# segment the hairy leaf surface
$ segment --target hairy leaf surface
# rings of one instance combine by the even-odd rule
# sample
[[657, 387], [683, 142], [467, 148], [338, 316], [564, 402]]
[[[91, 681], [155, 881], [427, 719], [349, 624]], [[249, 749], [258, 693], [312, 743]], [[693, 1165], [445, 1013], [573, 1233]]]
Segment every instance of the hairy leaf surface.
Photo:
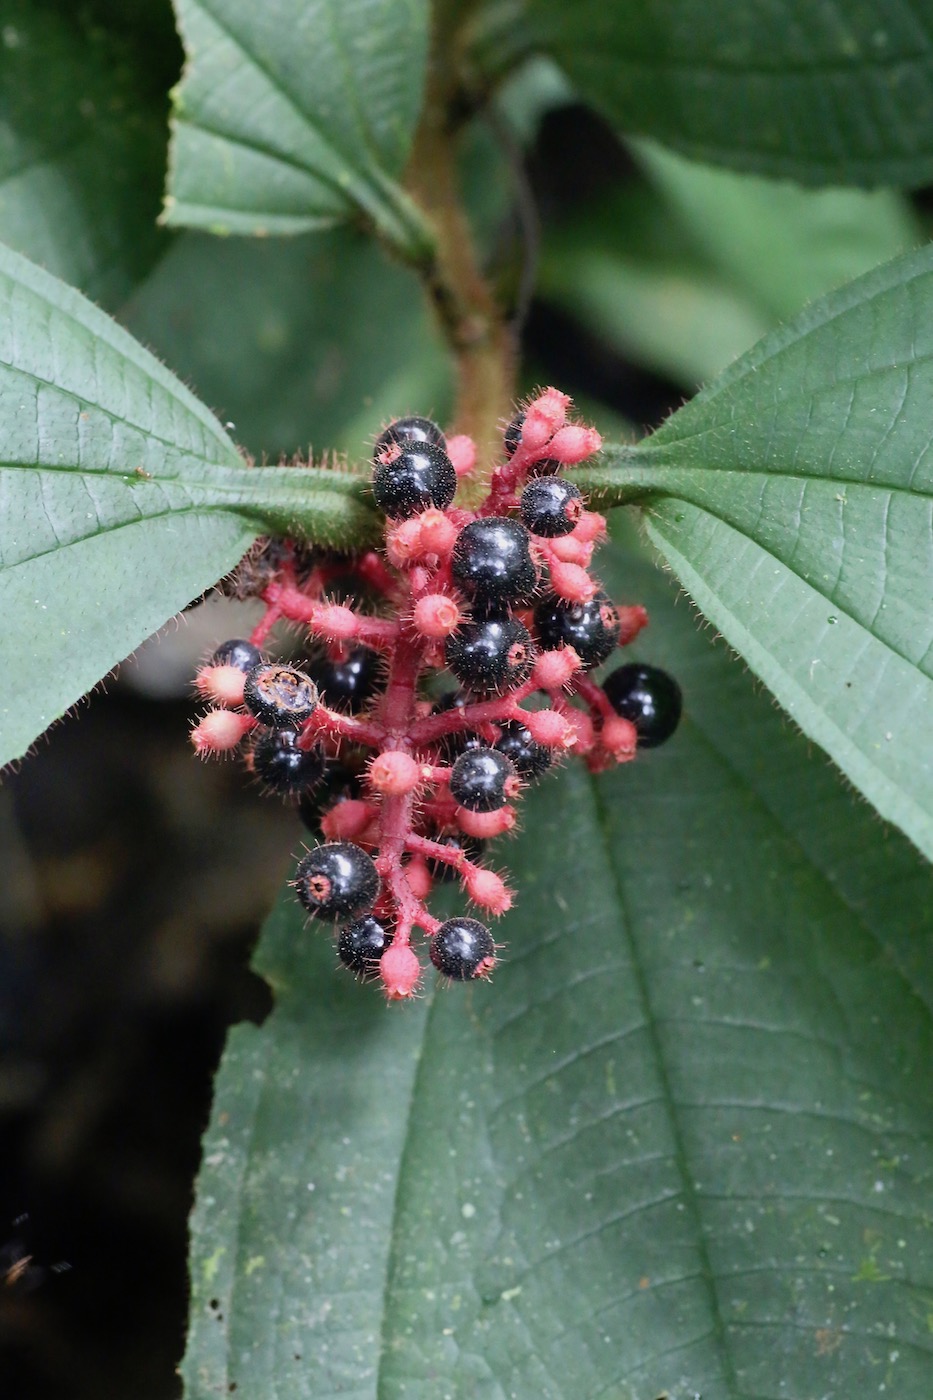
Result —
[[933, 428], [929, 407], [933, 386], [933, 257], [928, 248], [876, 270], [808, 309], [795, 323], [770, 335], [638, 447], [607, 449], [602, 466], [580, 473], [608, 501], [638, 499], [647, 505], [650, 534], [700, 607], [810, 736], [821, 744], [882, 815], [902, 827], [928, 856], [933, 853]]
[[0, 704], [0, 763], [21, 755], [29, 743], [157, 627], [229, 570], [261, 530], [291, 531], [330, 543], [363, 539], [374, 518], [360, 498], [360, 484], [354, 477], [316, 470], [248, 469], [215, 418], [157, 360], [83, 297], [8, 249], [0, 252], [0, 599], [4, 620], [0, 657], [6, 679]]
[[278, 998], [267, 1024], [234, 1029], [218, 1081], [193, 1222], [191, 1334], [183, 1370], [187, 1400], [236, 1391], [299, 1400], [342, 1394], [361, 1400], [430, 1400], [447, 1393], [558, 1400], [661, 1396], [740, 1400], [863, 1394], [866, 1372], [907, 1400], [926, 1400], [933, 1345], [928, 1324], [933, 1273], [926, 1187], [933, 1167], [933, 1116], [928, 1080], [933, 1000], [928, 873], [905, 840], [886, 833], [782, 719], [642, 558], [618, 554], [606, 580], [617, 596], [648, 601], [653, 620], [640, 655], [676, 670], [687, 695], [684, 725], [669, 745], [595, 781], [573, 768], [529, 796], [526, 831], [506, 849], [521, 897], [501, 926], [504, 963], [491, 986], [439, 988], [413, 1007], [391, 1008], [337, 970], [328, 932], [305, 924], [288, 891], [268, 924], [256, 959]]
[[424, 231], [413, 208], [395, 181], [404, 166], [422, 100], [427, 36], [427, 0], [309, 0], [264, 0], [176, 0], [176, 10], [189, 61], [177, 92], [166, 221], [233, 233], [289, 233], [325, 227], [363, 216], [391, 243], [412, 257], [424, 252]]

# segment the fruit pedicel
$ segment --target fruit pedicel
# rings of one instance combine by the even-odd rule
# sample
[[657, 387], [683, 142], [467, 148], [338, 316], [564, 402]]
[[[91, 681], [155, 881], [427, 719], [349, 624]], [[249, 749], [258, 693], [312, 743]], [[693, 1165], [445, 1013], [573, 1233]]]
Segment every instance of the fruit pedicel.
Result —
[[[550, 387], [532, 398], [505, 430], [504, 459], [492, 473], [485, 498], [474, 511], [455, 506], [458, 481], [474, 475], [477, 454], [469, 437], [446, 437], [432, 421], [413, 416], [391, 422], [374, 443], [372, 495], [386, 518], [384, 547], [350, 556], [326, 553], [286, 539], [261, 540], [234, 575], [237, 595], [261, 597], [266, 611], [249, 638], [225, 641], [196, 675], [197, 689], [213, 706], [192, 731], [194, 747], [201, 756], [244, 749], [247, 764], [266, 789], [296, 801], [305, 825], [321, 839], [299, 859], [293, 883], [298, 900], [310, 915], [335, 926], [338, 959], [364, 980], [379, 980], [390, 1001], [414, 997], [423, 976], [420, 945], [443, 976], [458, 981], [487, 978], [496, 964], [496, 944], [487, 922], [465, 914], [440, 922], [427, 906], [433, 885], [455, 879], [483, 917], [504, 915], [514, 900], [505, 879], [487, 863], [488, 842], [514, 829], [520, 793], [566, 755], [582, 757], [595, 773], [669, 739], [681, 716], [681, 689], [667, 673], [639, 662], [620, 666], [597, 685], [591, 672], [635, 638], [648, 621], [644, 607], [615, 605], [589, 571], [596, 546], [605, 534], [605, 519], [587, 508], [581, 490], [562, 473], [590, 457], [602, 444], [597, 431], [569, 420], [570, 398]], [[301, 626], [309, 638], [310, 658], [299, 667], [273, 660], [263, 650], [271, 629], [282, 620]], [[437, 689], [445, 671], [455, 684]]]

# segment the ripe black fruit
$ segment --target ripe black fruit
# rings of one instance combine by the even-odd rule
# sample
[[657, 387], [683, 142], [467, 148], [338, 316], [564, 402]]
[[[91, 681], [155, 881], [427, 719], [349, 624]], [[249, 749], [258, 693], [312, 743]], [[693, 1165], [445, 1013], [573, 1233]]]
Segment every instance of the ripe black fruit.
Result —
[[495, 961], [495, 945], [490, 930], [477, 920], [465, 917], [451, 919], [442, 924], [430, 942], [429, 951], [432, 962], [441, 973], [455, 980], [468, 980], [477, 976], [485, 976], [491, 971]]
[[586, 669], [597, 666], [610, 655], [618, 640], [620, 621], [616, 608], [606, 593], [600, 590], [589, 602], [576, 604], [565, 601], [551, 595], [541, 600], [534, 612], [535, 627], [540, 644], [546, 650], [554, 650], [563, 645], [573, 647]]
[[555, 538], [572, 533], [582, 509], [582, 496], [578, 488], [570, 482], [558, 476], [538, 476], [529, 481], [521, 495], [520, 508], [523, 523], [532, 534], [547, 538]]
[[365, 979], [374, 978], [378, 973], [378, 961], [392, 942], [392, 935], [373, 915], [365, 915], [341, 931], [336, 949], [342, 963]]
[[213, 666], [230, 666], [245, 673], [261, 663], [263, 658], [259, 648], [247, 640], [241, 639], [232, 639], [222, 643], [212, 655], [209, 664]]
[[359, 712], [378, 689], [382, 675], [381, 659], [372, 649], [364, 646], [356, 646], [344, 658], [319, 657], [308, 663], [307, 671], [317, 685], [324, 703], [330, 707], [346, 707], [352, 713]]
[[248, 710], [263, 724], [277, 728], [295, 728], [312, 714], [317, 707], [319, 698], [317, 688], [310, 677], [298, 669], [277, 664], [259, 664], [247, 672], [244, 688], [244, 702]]
[[389, 462], [376, 463], [372, 484], [373, 494], [378, 505], [391, 520], [408, 518], [430, 507], [445, 509], [453, 500], [456, 490], [456, 474], [452, 463], [444, 450], [429, 443], [404, 442], [398, 456]]
[[464, 624], [448, 638], [445, 647], [445, 662], [461, 684], [478, 696], [483, 697], [502, 693], [522, 684], [530, 675], [534, 664], [535, 650], [527, 629], [514, 617], [489, 617]]
[[456, 540], [451, 558], [452, 575], [465, 594], [482, 605], [501, 607], [528, 601], [533, 594], [537, 584], [537, 572], [529, 550], [529, 536], [524, 527], [516, 521], [507, 518], [481, 517], [463, 528]]
[[510, 759], [519, 775], [526, 779], [537, 779], [551, 766], [552, 757], [548, 748], [534, 741], [528, 728], [516, 719], [502, 725], [501, 735], [494, 748]]
[[515, 767], [506, 755], [492, 748], [476, 748], [462, 754], [453, 766], [449, 781], [451, 795], [460, 806], [474, 812], [492, 812], [503, 806], [508, 798], [517, 794], [518, 785]]
[[446, 439], [440, 427], [430, 419], [417, 416], [410, 416], [394, 420], [377, 438], [374, 447], [373, 459], [376, 464], [380, 463], [383, 457], [391, 455], [391, 449], [406, 443], [425, 443], [446, 450]]
[[658, 746], [671, 737], [678, 725], [682, 711], [682, 692], [677, 680], [659, 668], [641, 663], [629, 663], [614, 670], [603, 680], [603, 689], [616, 713], [633, 723], [637, 731], [639, 747], [650, 748]]
[[310, 914], [327, 919], [352, 918], [370, 910], [379, 892], [380, 880], [373, 860], [361, 847], [349, 842], [337, 842], [320, 845], [305, 855], [297, 865], [295, 885], [299, 900]]
[[261, 733], [252, 750], [252, 765], [256, 774], [270, 790], [285, 795], [297, 795], [317, 785], [323, 777], [325, 769], [325, 758], [319, 745], [309, 749], [299, 749], [297, 732], [289, 729], [272, 729]]

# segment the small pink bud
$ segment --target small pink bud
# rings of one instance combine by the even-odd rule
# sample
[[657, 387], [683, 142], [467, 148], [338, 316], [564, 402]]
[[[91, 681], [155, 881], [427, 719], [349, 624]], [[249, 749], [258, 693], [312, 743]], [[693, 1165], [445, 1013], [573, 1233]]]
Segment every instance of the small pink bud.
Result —
[[398, 568], [403, 568], [419, 555], [421, 540], [421, 529], [419, 519], [415, 517], [391, 526], [386, 532], [386, 552], [391, 563]]
[[573, 532], [573, 538], [586, 542], [596, 541], [604, 537], [607, 531], [606, 518], [598, 512], [584, 511], [578, 519]]
[[415, 898], [423, 901], [430, 895], [433, 885], [433, 878], [424, 858], [420, 856], [414, 856], [405, 867], [405, 875], [411, 891]]
[[255, 719], [250, 715], [224, 709], [209, 711], [192, 731], [191, 740], [198, 754], [202, 756], [208, 756], [212, 753], [228, 752], [236, 748], [242, 740], [256, 725]]
[[477, 454], [475, 445], [472, 439], [466, 435], [456, 435], [447, 439], [447, 453], [453, 465], [458, 478], [469, 475], [475, 468]]
[[340, 605], [324, 604], [315, 608], [314, 615], [310, 625], [313, 631], [335, 640], [348, 640], [357, 636], [358, 622], [351, 609]]
[[450, 554], [459, 532], [457, 525], [442, 511], [432, 507], [424, 511], [416, 518], [420, 527], [420, 550], [422, 555], [436, 555], [443, 558]]
[[466, 834], [482, 839], [491, 838], [505, 833], [513, 829], [516, 823], [516, 817], [512, 808], [504, 806], [492, 812], [479, 813], [458, 807], [455, 814], [458, 827]]
[[237, 667], [227, 665], [202, 667], [196, 675], [195, 684], [199, 692], [206, 698], [221, 706], [232, 707], [242, 705], [245, 677], [245, 673]]
[[436, 640], [441, 640], [451, 635], [457, 628], [462, 620], [460, 609], [455, 600], [444, 594], [428, 594], [419, 599], [413, 611], [413, 620], [415, 628], [424, 636]]
[[365, 833], [377, 810], [374, 804], [360, 799], [347, 799], [336, 804], [321, 818], [321, 830], [328, 840], [358, 840]]
[[573, 465], [583, 461], [599, 450], [602, 445], [602, 438], [596, 429], [574, 425], [567, 425], [558, 430], [548, 445], [548, 457], [565, 465]]
[[401, 796], [413, 790], [419, 783], [421, 776], [420, 766], [409, 754], [396, 750], [389, 750], [378, 755], [372, 762], [368, 771], [370, 787], [386, 796]]
[[604, 721], [600, 736], [603, 747], [619, 762], [624, 762], [634, 758], [637, 746], [637, 730], [632, 722], [620, 716], [611, 716]]
[[421, 967], [415, 954], [407, 944], [392, 944], [380, 958], [379, 971], [385, 993], [389, 1000], [411, 999], [415, 994], [421, 975]]
[[573, 534], [555, 539], [549, 542], [549, 551], [552, 556], [562, 562], [575, 564], [585, 569], [589, 566], [593, 553], [593, 543], [577, 539]]
[[618, 646], [624, 646], [630, 643], [648, 623], [649, 619], [647, 611], [643, 606], [635, 605], [633, 606], [621, 606], [617, 609], [620, 620]]
[[535, 742], [550, 748], [566, 749], [572, 747], [576, 741], [575, 727], [562, 714], [552, 709], [544, 709], [525, 713], [524, 722]]
[[521, 437], [521, 447], [531, 453], [539, 451], [565, 423], [567, 411], [571, 404], [571, 399], [554, 388], [548, 388], [535, 398], [526, 410]]
[[537, 688], [550, 692], [561, 690], [567, 685], [575, 673], [581, 669], [582, 664], [575, 650], [571, 647], [563, 646], [553, 651], [542, 651], [537, 657], [532, 675]]
[[552, 557], [549, 568], [550, 578], [553, 591], [561, 598], [572, 603], [581, 603], [590, 601], [598, 591], [597, 586], [583, 567], [572, 563], [564, 563]]
[[470, 898], [480, 907], [496, 915], [504, 914], [513, 904], [512, 894], [499, 875], [492, 871], [478, 867], [474, 867], [466, 873], [463, 883]]

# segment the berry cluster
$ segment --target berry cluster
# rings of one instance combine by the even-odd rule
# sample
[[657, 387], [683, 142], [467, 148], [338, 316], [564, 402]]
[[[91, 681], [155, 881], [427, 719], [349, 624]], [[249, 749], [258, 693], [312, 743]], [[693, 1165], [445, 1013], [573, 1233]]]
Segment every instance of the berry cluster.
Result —
[[[483, 503], [472, 511], [454, 505], [459, 480], [474, 475], [477, 455], [469, 437], [446, 438], [431, 421], [414, 416], [390, 423], [374, 443], [372, 494], [387, 518], [384, 549], [350, 557], [310, 552], [291, 541], [268, 541], [243, 565], [241, 591], [262, 597], [266, 612], [249, 639], [224, 642], [197, 675], [197, 688], [214, 706], [193, 729], [194, 748], [203, 755], [245, 747], [248, 765], [268, 790], [296, 799], [305, 824], [323, 839], [300, 858], [293, 885], [307, 913], [336, 925], [339, 960], [364, 979], [379, 979], [390, 1000], [414, 996], [423, 971], [412, 941], [416, 929], [427, 936], [427, 954], [440, 973], [456, 981], [488, 977], [496, 962], [496, 945], [488, 925], [465, 915], [439, 922], [425, 903], [435, 882], [457, 878], [476, 909], [497, 917], [510, 908], [513, 896], [502, 876], [483, 862], [486, 844], [516, 826], [515, 799], [567, 751], [583, 756], [593, 771], [633, 758], [637, 748], [659, 745], [674, 732], [681, 712], [677, 682], [655, 667], [623, 664], [598, 685], [590, 673], [647, 624], [642, 606], [616, 606], [589, 573], [594, 547], [606, 532], [603, 517], [587, 509], [579, 488], [560, 473], [591, 456], [602, 443], [595, 430], [568, 421], [569, 398], [551, 388], [536, 396], [505, 429], [503, 462], [493, 471]], [[279, 620], [302, 626], [313, 652], [301, 668], [269, 659], [262, 647]], [[435, 677], [446, 669], [458, 684], [438, 694]]]

